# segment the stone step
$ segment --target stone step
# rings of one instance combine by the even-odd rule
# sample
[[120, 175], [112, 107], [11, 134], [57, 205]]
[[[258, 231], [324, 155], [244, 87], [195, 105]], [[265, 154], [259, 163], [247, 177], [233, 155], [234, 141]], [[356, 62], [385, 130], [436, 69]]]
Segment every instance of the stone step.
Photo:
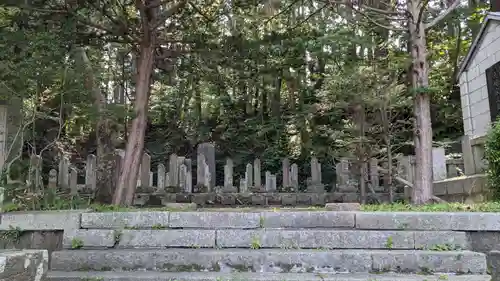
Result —
[[192, 272], [201, 271], [224, 272], [279, 272], [340, 273], [344, 272], [357, 273], [382, 272], [425, 273], [434, 272], [442, 272], [476, 274], [486, 274], [487, 270], [486, 258], [484, 254], [467, 251], [442, 251], [394, 250], [303, 250], [263, 249], [171, 249], [164, 250], [154, 249], [144, 249], [124, 250], [111, 249], [107, 250], [67, 250], [52, 252], [51, 269], [57, 271], [137, 271]]
[[127, 229], [121, 230], [91, 229], [85, 230], [81, 229], [71, 232], [64, 235], [63, 244], [64, 248], [83, 248], [87, 249], [104, 248], [173, 248], [177, 247], [196, 248], [270, 248], [293, 249], [419, 249], [442, 250], [464, 250], [471, 249], [465, 232], [443, 231], [393, 231], [361, 230], [336, 230], [302, 229], [293, 230], [279, 229], [262, 229], [258, 230], [226, 229], [213, 230], [203, 229], [136, 230]]
[[49, 272], [47, 281], [87, 281], [91, 280], [108, 281], [207, 281], [376, 281], [438, 281], [442, 280], [455, 281], [490, 281], [491, 277], [488, 275], [445, 275], [441, 274], [435, 275], [423, 275], [393, 274], [389, 273], [383, 274], [324, 274], [302, 273], [217, 273], [209, 272], [197, 273], [193, 272], [185, 273], [133, 272]]

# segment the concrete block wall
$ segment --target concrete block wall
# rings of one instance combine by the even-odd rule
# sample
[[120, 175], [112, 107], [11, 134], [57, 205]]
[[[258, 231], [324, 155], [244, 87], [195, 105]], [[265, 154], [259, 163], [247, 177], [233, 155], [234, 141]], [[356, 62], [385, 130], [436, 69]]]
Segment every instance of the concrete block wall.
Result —
[[0, 280], [17, 281], [44, 281], [48, 270], [48, 252], [45, 250], [13, 250], [11, 251], [4, 251], [0, 252]]
[[484, 136], [487, 132], [491, 125], [491, 121], [488, 96], [487, 84], [485, 72], [491, 66], [500, 61], [500, 25], [498, 21], [491, 21], [488, 25], [487, 29], [483, 35], [483, 39], [480, 43], [477, 51], [467, 69], [461, 74], [459, 83], [461, 92], [461, 102], [463, 115], [464, 129], [465, 135], [471, 136], [472, 138]]

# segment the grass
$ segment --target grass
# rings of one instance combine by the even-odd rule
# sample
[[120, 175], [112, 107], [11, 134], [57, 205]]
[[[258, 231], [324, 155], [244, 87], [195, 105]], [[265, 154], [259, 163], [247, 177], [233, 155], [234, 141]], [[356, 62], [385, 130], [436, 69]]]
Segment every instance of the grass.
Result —
[[397, 212], [401, 212], [405, 211], [410, 212], [500, 212], [500, 202], [487, 202], [483, 203], [472, 204], [454, 203], [432, 204], [427, 205], [415, 206], [408, 204], [398, 203], [392, 204], [370, 205], [362, 205], [361, 208], [362, 211], [370, 211], [374, 212], [378, 211]]

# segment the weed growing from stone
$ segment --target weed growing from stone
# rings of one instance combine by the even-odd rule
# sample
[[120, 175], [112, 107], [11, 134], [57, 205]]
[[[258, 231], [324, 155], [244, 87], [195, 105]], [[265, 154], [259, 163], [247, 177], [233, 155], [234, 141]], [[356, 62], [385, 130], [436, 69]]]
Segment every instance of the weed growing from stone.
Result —
[[261, 244], [260, 243], [259, 238], [254, 236], [253, 238], [252, 236], [251, 249], [259, 249], [261, 248]]
[[152, 226], [152, 229], [155, 230], [162, 230], [166, 229], [166, 227], [160, 224], [156, 224]]
[[23, 229], [22, 231], [19, 227], [14, 227], [10, 225], [9, 226], [9, 230], [4, 231], [0, 232], [0, 238], [5, 241], [8, 241], [12, 243], [18, 243], [23, 233]]
[[386, 248], [391, 249], [392, 249], [394, 244], [393, 239], [392, 235], [391, 237], [390, 235], [387, 239], [386, 244]]
[[120, 241], [123, 234], [124, 233], [120, 230], [114, 230], [113, 234], [114, 238], [115, 245], [119, 244]]
[[437, 244], [435, 245], [431, 245], [433, 246], [429, 247], [429, 250], [434, 251], [449, 251], [460, 250], [460, 247], [451, 245], [452, 244]]
[[71, 242], [71, 248], [74, 249], [79, 249], [83, 247], [84, 245], [83, 240], [78, 238], [73, 238]]

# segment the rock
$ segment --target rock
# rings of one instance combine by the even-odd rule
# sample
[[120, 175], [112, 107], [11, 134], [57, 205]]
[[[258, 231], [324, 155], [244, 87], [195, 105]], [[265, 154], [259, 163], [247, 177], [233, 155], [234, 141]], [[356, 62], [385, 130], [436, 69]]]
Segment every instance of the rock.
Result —
[[331, 211], [359, 211], [360, 209], [360, 204], [358, 203], [327, 203], [325, 206], [326, 210]]

